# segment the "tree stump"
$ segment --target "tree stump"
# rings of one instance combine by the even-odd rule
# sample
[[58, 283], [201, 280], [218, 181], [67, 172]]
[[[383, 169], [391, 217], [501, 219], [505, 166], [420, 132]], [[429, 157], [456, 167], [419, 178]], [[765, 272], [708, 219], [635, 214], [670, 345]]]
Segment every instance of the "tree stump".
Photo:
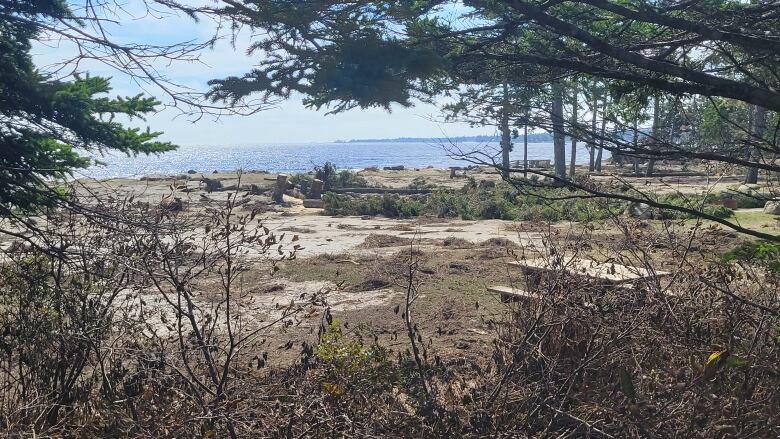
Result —
[[322, 180], [318, 179], [314, 179], [311, 184], [309, 192], [307, 198], [310, 199], [320, 199], [322, 195], [323, 186], [324, 184]]
[[279, 174], [277, 177], [276, 182], [273, 193], [273, 201], [277, 203], [283, 203], [283, 197], [284, 193], [288, 186], [288, 176], [285, 174]]

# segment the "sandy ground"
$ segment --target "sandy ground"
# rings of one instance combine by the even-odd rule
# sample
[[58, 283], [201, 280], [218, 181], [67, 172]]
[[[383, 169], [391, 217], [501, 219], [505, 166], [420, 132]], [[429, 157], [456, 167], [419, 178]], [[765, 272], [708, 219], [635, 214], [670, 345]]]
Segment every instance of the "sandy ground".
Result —
[[[333, 217], [323, 215], [321, 209], [305, 209], [300, 199], [286, 196], [284, 205], [272, 204], [268, 192], [272, 187], [277, 175], [258, 172], [246, 172], [239, 177], [235, 174], [197, 174], [172, 177], [152, 176], [142, 179], [83, 180], [76, 182], [77, 193], [107, 199], [132, 199], [154, 205], [170, 195], [185, 202], [184, 215], [193, 215], [207, 206], [217, 206], [240, 188], [243, 214], [257, 208], [264, 225], [278, 234], [297, 235], [300, 246], [296, 260], [279, 263], [279, 271], [271, 278], [264, 255], [254, 255], [244, 281], [244, 320], [257, 327], [281, 318], [285, 307], [320, 294], [324, 295], [331, 312], [352, 335], [362, 339], [373, 338], [392, 348], [405, 349], [403, 321], [395, 310], [405, 299], [405, 274], [412, 241], [420, 260], [421, 297], [416, 305], [416, 321], [422, 330], [439, 335], [433, 347], [439, 353], [454, 356], [488, 356], [494, 331], [493, 321], [507, 311], [507, 306], [485, 290], [488, 285], [509, 283], [513, 277], [506, 265], [515, 249], [542, 248], [546, 225], [493, 220], [465, 221], [457, 219], [422, 218], [403, 220], [374, 217]], [[269, 330], [266, 335], [269, 347], [283, 346], [275, 358], [280, 364], [295, 361], [300, 350], [292, 348], [316, 341], [316, 328], [321, 324], [324, 305], [289, 316], [290, 325]], [[406, 187], [414, 180], [455, 188], [462, 187], [468, 176], [480, 180], [498, 180], [497, 173], [486, 170], [460, 171], [458, 178], [450, 179], [448, 169], [421, 169], [398, 171], [360, 171], [370, 182], [387, 187]], [[716, 181], [703, 177], [630, 177], [626, 182], [661, 191], [701, 192], [708, 184], [718, 190], [738, 186], [742, 178], [730, 177]], [[151, 292], [130, 300], [159, 310], [148, 323], [162, 334], [169, 330], [173, 317], [159, 294]], [[600, 243], [609, 244], [619, 241], [617, 231], [606, 228], [594, 232]], [[203, 177], [221, 181], [225, 190], [206, 193]], [[564, 234], [581, 226], [560, 222], [553, 229]], [[214, 287], [205, 286], [201, 300], [202, 306], [209, 306], [208, 291]], [[730, 245], [736, 238], [714, 239], [717, 245]], [[256, 194], [243, 196], [252, 184], [260, 191]], [[661, 256], [659, 265], [667, 269]], [[702, 252], [711, 251], [702, 245]]]
[[473, 243], [478, 243], [493, 238], [503, 238], [519, 244], [532, 245], [539, 243], [541, 239], [539, 233], [525, 232], [517, 232], [507, 221], [495, 220], [465, 221], [455, 220], [430, 222], [425, 220], [397, 220], [375, 217], [362, 219], [358, 217], [341, 217], [337, 218], [317, 215], [306, 215], [287, 217], [272, 214], [264, 224], [280, 232], [298, 233], [304, 246], [300, 253], [300, 257], [309, 257], [322, 254], [345, 253], [380, 255], [395, 251], [404, 244], [390, 247], [360, 247], [369, 235], [387, 235], [414, 240], [421, 248], [438, 246], [435, 242], [450, 238], [458, 238]]

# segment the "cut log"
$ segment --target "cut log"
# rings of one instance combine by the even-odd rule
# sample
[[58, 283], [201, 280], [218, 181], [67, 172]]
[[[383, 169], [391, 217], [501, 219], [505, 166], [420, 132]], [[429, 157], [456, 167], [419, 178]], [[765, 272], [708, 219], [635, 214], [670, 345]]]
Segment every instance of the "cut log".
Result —
[[502, 302], [505, 303], [516, 301], [524, 301], [537, 300], [541, 297], [539, 295], [515, 288], [504, 286], [494, 286], [486, 288], [488, 292], [499, 294]]
[[521, 268], [524, 273], [552, 273], [563, 271], [570, 275], [598, 281], [607, 284], [616, 284], [666, 276], [672, 274], [664, 271], [656, 271], [652, 272], [640, 267], [634, 267], [611, 263], [605, 263], [567, 256], [556, 263], [548, 259], [542, 258], [507, 262], [511, 266]]

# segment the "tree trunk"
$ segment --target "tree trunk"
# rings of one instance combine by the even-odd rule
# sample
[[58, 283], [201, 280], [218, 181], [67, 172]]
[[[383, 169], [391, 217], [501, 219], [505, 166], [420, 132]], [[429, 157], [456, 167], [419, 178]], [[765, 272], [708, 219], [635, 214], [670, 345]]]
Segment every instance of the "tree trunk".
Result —
[[594, 85], [593, 96], [593, 100], [591, 109], [592, 113], [591, 124], [591, 132], [590, 139], [588, 143], [589, 161], [589, 171], [592, 172], [595, 170], [595, 162], [596, 140], [595, 135], [597, 128], [598, 102], [598, 94], [597, 94]]
[[501, 144], [502, 160], [502, 175], [505, 180], [509, 179], [510, 158], [509, 155], [511, 148], [511, 137], [509, 125], [509, 108], [508, 85], [504, 82], [503, 89], [503, 100], [500, 121]]
[[[660, 132], [659, 120], [660, 112], [659, 96], [657, 94], [654, 99], [653, 112], [653, 118], [652, 135], [653, 137], [650, 148], [651, 150], [655, 149], [652, 145], [659, 142]], [[652, 157], [648, 158], [648, 163], [646, 171], [646, 176], [651, 177], [654, 172], [654, 168], [656, 160]]]
[[576, 158], [577, 137], [578, 133], [577, 127], [578, 119], [578, 92], [576, 79], [574, 83], [572, 108], [571, 135], [571, 150], [569, 174], [572, 179], [575, 174]]
[[[638, 114], [634, 119], [633, 123], [632, 132], [632, 145], [636, 155], [638, 147]], [[638, 156], [634, 155], [633, 160], [633, 167], [635, 176], [638, 177], [640, 176], [639, 160]]]
[[[760, 140], [763, 136], [766, 128], [766, 109], [759, 106], [754, 106], [754, 119], [752, 133], [752, 142], [760, 142]], [[758, 168], [754, 167], [749, 167], [745, 180], [745, 184], [758, 184]], [[759, 151], [748, 146], [747, 153], [749, 160], [756, 160], [759, 158], [757, 152]]]
[[597, 172], [602, 172], [602, 161], [604, 141], [605, 132], [606, 128], [607, 116], [607, 110], [608, 100], [606, 96], [604, 98], [602, 114], [602, 120], [600, 132], [600, 139], [599, 146], [596, 159], [595, 168]]
[[563, 111], [563, 92], [561, 83], [557, 82], [552, 85], [553, 96], [551, 117], [552, 121], [554, 145], [554, 167], [555, 175], [560, 178], [566, 178], [565, 143], [565, 137]]
[[524, 124], [524, 157], [523, 161], [524, 177], [528, 178], [527, 177], [528, 163], [528, 125], [527, 114], [526, 116], [526, 120]]

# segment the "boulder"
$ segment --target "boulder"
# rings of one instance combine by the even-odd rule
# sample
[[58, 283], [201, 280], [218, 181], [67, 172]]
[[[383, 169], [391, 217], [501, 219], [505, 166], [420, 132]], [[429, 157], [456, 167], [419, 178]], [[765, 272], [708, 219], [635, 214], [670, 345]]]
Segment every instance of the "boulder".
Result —
[[772, 215], [780, 215], [780, 200], [771, 200], [766, 203], [763, 210], [765, 214], [766, 213]]
[[383, 168], [384, 170], [389, 171], [402, 171], [406, 168], [402, 165], [399, 165], [395, 166], [387, 166]]
[[716, 200], [711, 202], [711, 204], [716, 205], [720, 205], [728, 208], [734, 210], [732, 209], [737, 209], [738, 205], [737, 200], [730, 198], [724, 198], [726, 199]]
[[204, 177], [202, 181], [205, 185], [206, 191], [209, 193], [219, 190], [223, 188], [223, 183], [219, 180], [207, 178]]
[[324, 207], [324, 203], [322, 199], [304, 199], [303, 202], [303, 206], [306, 208], [322, 208]]
[[176, 213], [180, 212], [184, 210], [184, 204], [181, 198], [175, 197], [165, 197], [160, 203], [160, 207], [164, 212], [171, 213]]
[[294, 187], [294, 188], [286, 190], [284, 193], [289, 196], [295, 198], [300, 199], [302, 200], [306, 198], [304, 194], [296, 187]]
[[632, 203], [630, 207], [627, 210], [627, 214], [632, 217], [640, 219], [652, 219], [653, 216], [652, 209], [649, 205], [642, 203]]
[[251, 184], [249, 187], [248, 192], [253, 195], [260, 195], [264, 193], [265, 192], [261, 187], [256, 184]]

